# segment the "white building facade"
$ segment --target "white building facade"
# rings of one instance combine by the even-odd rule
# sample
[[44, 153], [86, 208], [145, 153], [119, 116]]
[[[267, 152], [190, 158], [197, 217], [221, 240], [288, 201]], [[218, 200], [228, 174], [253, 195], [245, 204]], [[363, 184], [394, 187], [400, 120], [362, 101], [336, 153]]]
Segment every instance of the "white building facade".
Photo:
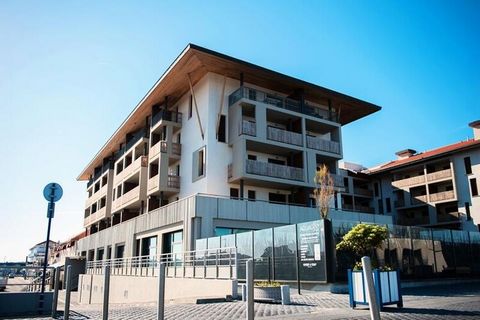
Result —
[[[319, 165], [326, 164], [334, 178], [336, 191], [344, 190], [343, 180], [338, 174], [338, 162], [342, 157], [341, 126], [379, 110], [378, 106], [194, 45], [189, 45], [175, 61], [78, 177], [78, 180], [88, 180], [84, 226], [89, 234], [78, 242], [78, 252], [89, 260], [164, 253], [193, 249], [195, 239], [230, 233], [314, 220], [319, 217], [312, 194], [315, 173]], [[336, 210], [332, 201], [332, 217], [344, 219], [386, 223], [391, 222], [390, 217]]]

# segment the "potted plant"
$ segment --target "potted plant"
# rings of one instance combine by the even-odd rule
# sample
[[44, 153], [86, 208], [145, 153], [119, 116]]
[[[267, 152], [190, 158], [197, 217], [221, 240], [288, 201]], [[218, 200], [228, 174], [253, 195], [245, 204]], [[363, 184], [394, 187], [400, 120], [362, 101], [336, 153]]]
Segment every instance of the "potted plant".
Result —
[[353, 308], [358, 304], [368, 305], [367, 301], [364, 276], [360, 260], [362, 256], [370, 256], [372, 263], [375, 288], [377, 299], [381, 308], [386, 305], [397, 304], [398, 307], [402, 307], [403, 303], [400, 288], [400, 278], [398, 270], [392, 270], [387, 267], [379, 268], [375, 256], [370, 254], [376, 249], [381, 247], [388, 236], [388, 230], [386, 227], [372, 224], [358, 224], [343, 236], [342, 240], [337, 244], [336, 249], [340, 251], [344, 250], [352, 253], [355, 257], [356, 262], [352, 269], [348, 269], [348, 277], [350, 300], [350, 306]]

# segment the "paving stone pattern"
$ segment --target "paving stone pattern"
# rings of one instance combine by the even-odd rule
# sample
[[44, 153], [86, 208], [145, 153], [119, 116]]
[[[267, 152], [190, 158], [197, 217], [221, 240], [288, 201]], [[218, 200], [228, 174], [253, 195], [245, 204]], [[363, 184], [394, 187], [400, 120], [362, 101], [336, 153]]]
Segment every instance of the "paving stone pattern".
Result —
[[[480, 282], [455, 286], [450, 286], [411, 290], [404, 298], [404, 308], [388, 307], [382, 313], [382, 319], [418, 320], [427, 319], [480, 319]], [[323, 319], [334, 320], [341, 319], [364, 320], [370, 319], [368, 309], [361, 309], [353, 310], [348, 307], [348, 295], [321, 292], [306, 292], [301, 295], [292, 295], [292, 305], [284, 306], [277, 304], [255, 303], [255, 317], [259, 319]], [[186, 304], [166, 305], [166, 319], [202, 319], [222, 320], [245, 319], [245, 303], [240, 301], [203, 304]], [[136, 319], [156, 319], [156, 304], [142, 304], [120, 305], [110, 305], [109, 319], [113, 320]], [[101, 305], [84, 305], [72, 304], [70, 320], [96, 319], [102, 319]], [[64, 319], [61, 315], [56, 319]], [[60, 304], [58, 308], [64, 308]]]

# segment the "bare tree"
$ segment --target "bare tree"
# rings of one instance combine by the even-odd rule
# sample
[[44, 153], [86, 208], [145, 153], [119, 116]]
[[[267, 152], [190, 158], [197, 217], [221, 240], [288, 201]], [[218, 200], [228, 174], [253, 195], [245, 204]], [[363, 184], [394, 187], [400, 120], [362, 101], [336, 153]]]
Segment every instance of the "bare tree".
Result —
[[321, 218], [325, 219], [328, 215], [329, 209], [329, 205], [331, 200], [334, 196], [334, 182], [332, 177], [326, 165], [322, 164], [316, 173], [314, 179], [316, 186], [314, 190], [314, 194], [316, 202], [317, 207], [319, 211]]

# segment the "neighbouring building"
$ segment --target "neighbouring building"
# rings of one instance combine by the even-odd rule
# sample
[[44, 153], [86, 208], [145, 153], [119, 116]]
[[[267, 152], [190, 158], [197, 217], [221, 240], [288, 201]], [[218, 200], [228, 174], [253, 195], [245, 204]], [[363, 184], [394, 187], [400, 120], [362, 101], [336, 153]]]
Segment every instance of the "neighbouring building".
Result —
[[340, 171], [346, 187], [341, 193], [341, 207], [345, 209], [357, 210], [379, 214], [391, 215], [396, 224], [458, 229], [469, 231], [478, 231], [480, 224], [480, 198], [479, 194], [480, 182], [480, 121], [476, 121], [469, 124], [473, 129], [474, 138], [420, 153], [410, 148], [396, 153], [397, 159], [369, 169], [352, 163], [344, 163]]
[[57, 243], [49, 255], [49, 266], [65, 266], [65, 259], [68, 257], [76, 256], [77, 244], [78, 240], [82, 239], [86, 235], [86, 231], [84, 231], [65, 241], [60, 243]]
[[342, 126], [380, 110], [376, 105], [194, 45], [188, 45], [79, 175], [78, 180], [87, 181], [87, 196], [84, 220], [87, 236], [77, 242], [77, 252], [90, 260], [174, 252], [193, 249], [196, 239], [319, 219], [313, 198], [314, 176], [319, 165], [326, 164], [334, 178], [337, 195], [332, 204], [332, 218], [389, 223], [392, 217], [343, 210], [339, 209], [340, 193], [344, 187], [344, 178], [339, 176], [338, 162], [342, 157]]
[[[36, 245], [29, 249], [29, 253], [26, 258], [26, 261], [28, 265], [37, 266], [42, 266], [45, 260], [46, 246], [46, 241], [37, 244]], [[57, 244], [57, 243], [51, 240], [49, 242], [49, 255], [50, 255]]]

